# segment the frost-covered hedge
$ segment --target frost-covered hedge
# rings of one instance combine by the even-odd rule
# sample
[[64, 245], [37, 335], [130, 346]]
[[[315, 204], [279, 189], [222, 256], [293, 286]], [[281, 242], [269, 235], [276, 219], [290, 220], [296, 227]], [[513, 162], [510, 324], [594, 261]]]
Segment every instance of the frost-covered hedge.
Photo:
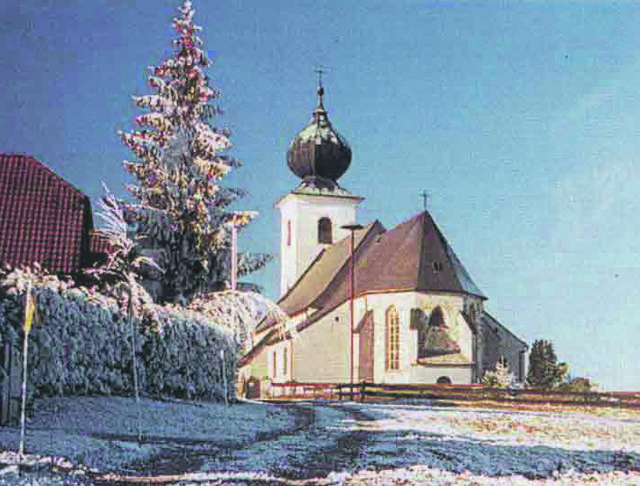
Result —
[[[35, 288], [39, 321], [33, 327], [29, 336], [29, 393], [36, 397], [67, 395], [133, 395], [131, 328], [120, 303], [116, 300], [82, 288], [54, 288], [43, 286]], [[141, 393], [157, 396], [224, 399], [225, 393], [231, 397], [235, 396], [237, 343], [231, 330], [217, 325], [201, 313], [185, 310], [155, 306], [154, 317], [162, 322], [161, 332], [142, 332], [139, 328], [150, 329], [137, 321], [135, 334], [138, 378]], [[0, 303], [0, 339], [2, 347], [7, 340], [12, 343], [14, 356], [21, 354], [22, 321], [24, 313], [23, 294], [16, 292], [2, 296]], [[221, 357], [222, 350], [225, 358], [223, 363]], [[227, 379], [223, 380], [223, 368]]]

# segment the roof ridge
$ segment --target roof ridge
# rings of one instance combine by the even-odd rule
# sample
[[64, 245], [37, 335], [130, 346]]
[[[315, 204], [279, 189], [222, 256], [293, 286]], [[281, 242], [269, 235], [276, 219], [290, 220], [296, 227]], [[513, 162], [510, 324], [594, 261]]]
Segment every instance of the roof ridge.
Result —
[[[437, 236], [440, 241], [444, 253], [453, 272], [453, 276], [456, 282], [463, 292], [481, 297], [486, 299], [486, 297], [475, 283], [457, 255], [449, 242], [442, 232], [432, 216], [425, 209], [424, 213], [429, 217], [434, 228]], [[462, 282], [461, 276], [466, 281]], [[470, 291], [475, 289], [475, 292]]]
[[491, 320], [498, 326], [499, 326], [509, 334], [517, 340], [524, 344], [528, 346], [528, 344], [522, 339], [516, 335], [508, 328], [499, 321], [491, 314], [485, 310], [483, 308], [482, 313], [482, 314], [486, 316]]
[[39, 160], [33, 155], [17, 153], [12, 153], [0, 152], [0, 161], [4, 161], [5, 157], [10, 158], [21, 158], [23, 162], [34, 162], [35, 166], [46, 170], [52, 175], [58, 179], [63, 185], [67, 186], [79, 194], [80, 196], [89, 198], [89, 196], [79, 189], [73, 184], [68, 181], [43, 162]]
[[[384, 227], [378, 219], [375, 220], [363, 228], [363, 234], [358, 243], [354, 246], [353, 253], [354, 260], [356, 260], [356, 255], [365, 242], [369, 240], [368, 236], [376, 225], [376, 222], [384, 231], [380, 234], [385, 234]], [[327, 291], [338, 278], [338, 277], [348, 265], [351, 258], [351, 252], [349, 251], [348, 255], [325, 287], [316, 297], [312, 302], [311, 306], [323, 297]], [[342, 241], [351, 236], [348, 236], [339, 241]]]

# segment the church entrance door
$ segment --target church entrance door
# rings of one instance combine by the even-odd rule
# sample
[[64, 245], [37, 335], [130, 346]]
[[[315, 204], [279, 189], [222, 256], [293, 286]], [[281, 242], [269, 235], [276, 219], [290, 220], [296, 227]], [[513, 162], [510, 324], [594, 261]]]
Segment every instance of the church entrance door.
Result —
[[359, 336], [359, 372], [358, 376], [360, 381], [373, 382], [374, 378], [374, 328], [373, 313], [371, 312], [365, 317], [365, 321], [360, 329]]

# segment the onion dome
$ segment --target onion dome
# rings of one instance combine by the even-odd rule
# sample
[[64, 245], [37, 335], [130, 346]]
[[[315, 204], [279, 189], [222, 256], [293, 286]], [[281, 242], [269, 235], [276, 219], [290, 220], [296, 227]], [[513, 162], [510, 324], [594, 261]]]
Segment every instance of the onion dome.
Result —
[[291, 142], [287, 154], [287, 165], [293, 173], [302, 179], [317, 178], [327, 179], [334, 183], [346, 172], [350, 165], [352, 154], [351, 150], [345, 139], [340, 136], [332, 127], [323, 104], [324, 90], [320, 82], [317, 90], [318, 98], [318, 103], [310, 122]]

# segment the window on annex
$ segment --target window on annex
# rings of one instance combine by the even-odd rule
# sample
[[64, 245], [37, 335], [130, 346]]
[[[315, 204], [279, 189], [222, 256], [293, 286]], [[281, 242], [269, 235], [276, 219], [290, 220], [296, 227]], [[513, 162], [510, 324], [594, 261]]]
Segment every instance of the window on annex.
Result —
[[385, 370], [399, 370], [399, 365], [400, 343], [399, 336], [400, 327], [399, 324], [399, 315], [395, 306], [390, 306], [387, 310], [385, 316], [386, 354], [385, 352]]
[[327, 217], [322, 217], [318, 222], [318, 243], [325, 244], [332, 244], [332, 225], [331, 220]]

